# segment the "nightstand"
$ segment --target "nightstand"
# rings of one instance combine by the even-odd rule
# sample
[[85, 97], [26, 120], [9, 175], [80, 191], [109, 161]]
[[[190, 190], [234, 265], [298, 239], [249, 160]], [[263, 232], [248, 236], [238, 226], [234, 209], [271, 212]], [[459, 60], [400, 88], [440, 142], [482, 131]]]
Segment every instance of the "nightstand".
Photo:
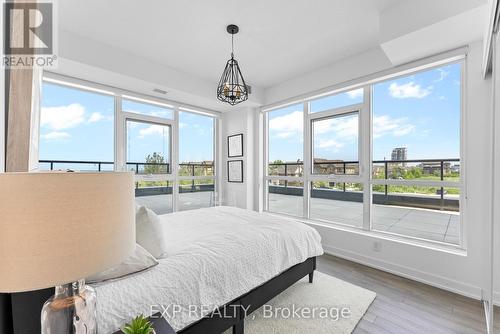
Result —
[[[161, 313], [157, 313], [147, 319], [152, 323], [156, 334], [176, 334], [176, 333], [167, 321], [167, 320], [162, 317], [161, 318]], [[122, 334], [124, 333], [120, 330], [112, 334]]]

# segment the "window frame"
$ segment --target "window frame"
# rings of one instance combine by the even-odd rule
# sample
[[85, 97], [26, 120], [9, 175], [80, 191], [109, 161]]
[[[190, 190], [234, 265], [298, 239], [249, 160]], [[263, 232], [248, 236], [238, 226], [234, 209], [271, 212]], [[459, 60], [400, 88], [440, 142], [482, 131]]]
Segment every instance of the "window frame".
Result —
[[[172, 206], [173, 212], [179, 211], [179, 180], [210, 179], [214, 180], [214, 205], [220, 204], [220, 192], [222, 172], [219, 161], [222, 161], [219, 137], [221, 124], [221, 113], [209, 109], [160, 98], [111, 86], [51, 72], [43, 71], [42, 82], [59, 85], [63, 87], [101, 94], [114, 97], [114, 171], [126, 171], [126, 127], [127, 121], [133, 121], [170, 126], [170, 153], [171, 173], [153, 175], [135, 174], [135, 180], [154, 181], [169, 181], [173, 183]], [[179, 176], [179, 111], [212, 117], [213, 123], [213, 155], [214, 167], [212, 176]], [[166, 107], [173, 110], [172, 118], [168, 118], [124, 111], [122, 109], [122, 99], [130, 100], [134, 102]]]
[[[324, 174], [314, 173], [314, 133], [313, 128], [314, 122], [318, 122], [331, 119], [353, 115], [356, 115], [358, 120], [357, 155], [358, 166], [361, 157], [362, 147], [362, 139], [363, 135], [362, 131], [361, 114], [363, 107], [362, 103], [357, 105], [350, 106], [353, 108], [348, 108], [344, 107], [331, 110], [320, 113], [309, 114], [308, 120], [310, 124], [311, 138], [310, 142], [311, 148], [311, 161], [308, 167], [311, 177], [318, 176], [328, 176], [333, 179], [337, 176], [345, 176], [348, 174]], [[353, 175], [360, 175], [359, 166], [358, 168], [358, 174], [350, 174]]]
[[[292, 98], [278, 104], [262, 107], [264, 133], [263, 148], [264, 156], [263, 163], [263, 210], [269, 212], [268, 199], [268, 182], [273, 179], [284, 180], [300, 180], [304, 185], [304, 208], [302, 217], [294, 217], [313, 224], [318, 224], [330, 228], [346, 229], [353, 232], [361, 232], [370, 235], [402, 242], [408, 242], [419, 245], [450, 249], [467, 250], [467, 225], [465, 219], [467, 211], [467, 176], [465, 144], [467, 136], [466, 129], [466, 96], [467, 50], [462, 48], [439, 55], [430, 57], [360, 78], [313, 93], [303, 95], [298, 98]], [[373, 140], [372, 132], [373, 126], [372, 93], [373, 85], [382, 82], [404, 77], [456, 63], [460, 64], [460, 178], [459, 182], [445, 181], [401, 180], [378, 180], [372, 178], [373, 162]], [[384, 232], [372, 229], [372, 186], [378, 184], [411, 185], [449, 187], [458, 188], [460, 192], [459, 197], [460, 209], [459, 243], [455, 244]], [[358, 141], [360, 148], [358, 152], [359, 158], [359, 176], [347, 175], [327, 175], [313, 174], [312, 157], [312, 119], [316, 119], [326, 115], [333, 115], [357, 107], [359, 108], [359, 119], [360, 127]], [[298, 103], [303, 103], [304, 119], [304, 129], [303, 133], [304, 151], [303, 161], [304, 165], [304, 174], [302, 178], [272, 176], [268, 176], [268, 124], [269, 120], [268, 113]], [[311, 181], [329, 181], [353, 183], [361, 183], [363, 187], [363, 225], [362, 229], [332, 221], [327, 222], [310, 218]], [[309, 113], [310, 104], [312, 100], [353, 90], [359, 88], [364, 88], [363, 103], [346, 106], [314, 113]], [[280, 213], [270, 212], [279, 215]]]
[[[38, 145], [36, 148], [36, 157], [37, 155], [36, 163], [37, 169], [41, 161], [39, 158], [39, 150], [40, 136], [41, 132], [40, 129], [41, 111], [41, 107], [43, 96], [43, 84], [46, 82], [52, 85], [60, 87], [67, 89], [71, 89], [87, 93], [97, 94], [103, 96], [111, 97], [114, 99], [114, 103], [116, 106], [116, 94], [111, 91], [107, 90], [102, 87], [98, 85], [94, 87], [71, 81], [65, 81], [53, 78], [52, 76], [48, 76], [42, 75], [42, 80], [40, 84], [40, 97], [39, 101], [40, 105], [39, 111], [39, 115], [36, 126], [38, 127], [37, 131], [38, 137], [36, 138], [38, 141]], [[113, 139], [113, 150], [115, 156], [116, 154], [116, 129], [113, 124], [113, 130], [114, 134]], [[113, 170], [116, 170], [116, 161], [117, 160], [113, 159]], [[113, 112], [113, 122], [116, 123], [116, 112]], [[92, 163], [93, 161], [88, 162]]]

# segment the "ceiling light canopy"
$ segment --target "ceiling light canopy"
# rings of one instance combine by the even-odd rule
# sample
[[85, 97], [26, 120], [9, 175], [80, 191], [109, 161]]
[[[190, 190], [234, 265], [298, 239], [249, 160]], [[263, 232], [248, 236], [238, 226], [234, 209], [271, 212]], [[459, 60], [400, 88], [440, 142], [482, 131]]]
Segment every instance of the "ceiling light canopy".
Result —
[[232, 46], [231, 58], [227, 62], [217, 88], [217, 98], [234, 106], [235, 105], [248, 99], [248, 87], [246, 85], [237, 61], [234, 57], [234, 36], [239, 30], [238, 26], [232, 24], [227, 26], [227, 32], [231, 34]]

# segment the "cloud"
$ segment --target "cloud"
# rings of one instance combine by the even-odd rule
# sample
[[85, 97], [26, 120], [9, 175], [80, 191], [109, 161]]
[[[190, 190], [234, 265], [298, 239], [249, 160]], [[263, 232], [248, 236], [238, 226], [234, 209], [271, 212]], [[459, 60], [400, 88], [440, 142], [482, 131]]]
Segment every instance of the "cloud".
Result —
[[142, 129], [139, 130], [139, 138], [143, 138], [150, 135], [154, 135], [163, 136], [165, 132], [165, 127], [160, 125], [150, 125], [149, 127]]
[[374, 138], [379, 138], [389, 134], [398, 137], [406, 135], [412, 133], [416, 127], [412, 124], [408, 123], [407, 118], [402, 118], [394, 119], [387, 115], [381, 116], [375, 116], [373, 119], [373, 134]]
[[46, 134], [42, 134], [40, 137], [45, 140], [58, 140], [67, 139], [71, 137], [69, 133], [65, 132], [62, 132], [54, 131]]
[[392, 134], [397, 137], [403, 136], [409, 134], [413, 131], [415, 127], [414, 126], [410, 124], [405, 124], [407, 125], [403, 125], [394, 130], [393, 130]]
[[[348, 117], [339, 117], [318, 121], [314, 123], [314, 134], [318, 141], [317, 147], [322, 148], [340, 148], [344, 146], [344, 143], [351, 141], [357, 138], [359, 129], [358, 118], [352, 115]], [[302, 125], [303, 119], [302, 112], [297, 111], [274, 118], [269, 121], [269, 129], [271, 134], [279, 139], [297, 138], [301, 139], [303, 130]], [[377, 138], [387, 135], [391, 135], [395, 137], [401, 137], [415, 132], [415, 125], [409, 123], [407, 118], [393, 118], [387, 115], [375, 116], [373, 119], [373, 136]]]
[[444, 80], [450, 73], [450, 71], [447, 71], [441, 68], [438, 68], [437, 70], [439, 73], [439, 78], [433, 81], [435, 82], [439, 82]]
[[340, 143], [332, 139], [324, 140], [320, 139], [317, 145], [314, 145], [318, 148], [325, 149], [338, 149], [343, 147], [345, 145], [342, 143]]
[[88, 121], [88, 123], [95, 123], [100, 121], [104, 119], [105, 117], [101, 113], [97, 112], [93, 112], [89, 118]]
[[60, 130], [72, 128], [77, 126], [85, 121], [85, 109], [82, 105], [77, 103], [74, 103], [66, 106], [48, 107], [41, 107], [41, 127], [46, 126], [53, 130]]
[[272, 118], [269, 122], [269, 131], [273, 133], [277, 138], [285, 139], [290, 138], [296, 136], [302, 136], [303, 128], [303, 115], [302, 111], [295, 111], [285, 115]]
[[351, 99], [355, 99], [359, 97], [362, 97], [364, 92], [363, 88], [359, 88], [359, 89], [352, 90], [347, 92], [347, 94]]
[[314, 125], [314, 135], [320, 135], [328, 133], [340, 138], [349, 139], [356, 138], [358, 135], [358, 117], [352, 116], [332, 118], [315, 122]]
[[338, 152], [347, 145], [355, 143], [358, 137], [358, 118], [354, 115], [349, 115], [349, 116], [326, 119], [315, 122], [313, 127], [314, 139], [315, 143], [314, 144], [315, 149], [320, 149], [332, 152]]
[[423, 88], [419, 85], [412, 82], [400, 85], [396, 82], [393, 82], [389, 87], [389, 92], [392, 97], [400, 99], [411, 98], [423, 98], [427, 96], [431, 93], [432, 86], [426, 87], [428, 88]]

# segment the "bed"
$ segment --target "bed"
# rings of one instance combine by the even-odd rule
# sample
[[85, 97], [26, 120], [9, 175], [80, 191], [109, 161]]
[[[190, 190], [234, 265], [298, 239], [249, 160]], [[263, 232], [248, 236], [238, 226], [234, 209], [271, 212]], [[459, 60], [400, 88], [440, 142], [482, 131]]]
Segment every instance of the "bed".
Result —
[[167, 214], [160, 217], [169, 246], [168, 257], [159, 260], [159, 264], [149, 270], [120, 279], [95, 285], [98, 297], [98, 324], [100, 333], [113, 333], [138, 314], [150, 315], [159, 312], [178, 333], [190, 334], [197, 333], [220, 333], [233, 326], [233, 333], [243, 333], [244, 314], [239, 307], [231, 307], [232, 315], [223, 317], [214, 316], [213, 310], [227, 308], [231, 306], [243, 306], [251, 312], [303, 277], [309, 274], [311, 282], [315, 266], [315, 258], [323, 253], [319, 234], [313, 228], [293, 220], [269, 214], [228, 207], [215, 207]]

